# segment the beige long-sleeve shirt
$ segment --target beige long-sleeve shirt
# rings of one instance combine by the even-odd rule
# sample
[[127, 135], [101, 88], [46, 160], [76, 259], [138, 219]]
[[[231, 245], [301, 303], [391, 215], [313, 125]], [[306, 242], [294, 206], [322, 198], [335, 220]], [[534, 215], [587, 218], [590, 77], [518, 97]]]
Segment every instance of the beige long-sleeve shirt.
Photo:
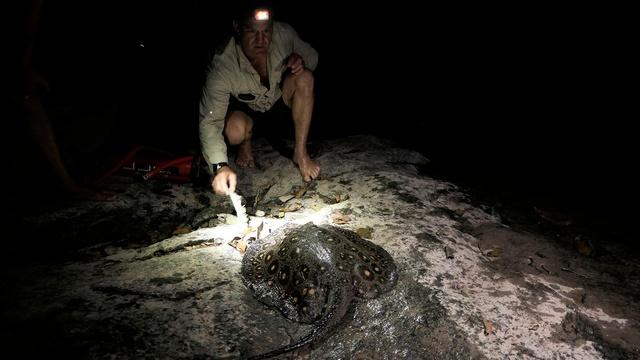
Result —
[[206, 161], [210, 165], [228, 161], [226, 145], [224, 139], [223, 133], [230, 96], [234, 96], [238, 100], [247, 104], [251, 109], [262, 112], [269, 110], [282, 95], [280, 83], [284, 69], [284, 61], [290, 54], [295, 52], [303, 58], [306, 68], [314, 71], [318, 62], [318, 54], [309, 44], [301, 40], [294, 29], [290, 25], [274, 21], [272, 39], [268, 52], [267, 60], [269, 84], [268, 88], [261, 83], [259, 74], [252, 66], [239, 45], [232, 37], [222, 51], [214, 55], [203, 91], [200, 107], [199, 131], [202, 151]]

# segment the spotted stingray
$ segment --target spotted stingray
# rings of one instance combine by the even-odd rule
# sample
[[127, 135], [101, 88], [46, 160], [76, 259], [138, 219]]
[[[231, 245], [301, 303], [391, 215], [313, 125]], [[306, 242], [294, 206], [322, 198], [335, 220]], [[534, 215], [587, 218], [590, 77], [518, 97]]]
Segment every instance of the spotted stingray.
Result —
[[354, 297], [373, 298], [393, 288], [397, 280], [397, 271], [393, 259], [383, 248], [358, 236], [355, 232], [329, 225], [317, 226], [311, 222], [301, 226], [297, 225], [283, 226], [266, 237], [251, 244], [242, 261], [242, 273], [244, 282], [258, 300], [279, 311], [290, 320], [312, 324], [312, 331], [293, 343], [253, 358], [267, 358], [295, 350], [327, 335], [341, 320], [349, 309]]

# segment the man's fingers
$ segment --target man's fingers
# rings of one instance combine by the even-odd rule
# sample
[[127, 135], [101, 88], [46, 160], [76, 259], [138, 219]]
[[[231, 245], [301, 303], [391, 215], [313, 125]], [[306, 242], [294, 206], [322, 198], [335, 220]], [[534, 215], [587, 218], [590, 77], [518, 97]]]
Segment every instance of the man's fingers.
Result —
[[235, 192], [236, 186], [236, 180], [237, 182], [236, 175], [234, 174], [230, 174], [228, 178], [228, 192], [229, 194], [233, 192]]
[[301, 64], [298, 64], [292, 67], [292, 74], [297, 75], [300, 73], [301, 73], [304, 68]]
[[220, 187], [217, 182], [213, 181], [211, 185], [212, 185], [212, 190], [213, 188], [214, 193], [219, 194], [221, 194], [222, 190], [221, 191]]
[[215, 193], [219, 195], [225, 195], [226, 193], [226, 189], [224, 189], [225, 186], [221, 185], [224, 183], [217, 181], [213, 180], [215, 181], [212, 184], [212, 185], [214, 192]]
[[215, 176], [212, 183], [213, 189], [216, 194], [223, 195], [228, 195], [235, 191], [236, 187], [237, 179], [237, 174], [228, 168], [224, 168], [224, 170], [221, 170], [220, 173]]
[[[293, 73], [297, 73], [300, 71], [298, 67], [303, 66], [303, 60], [301, 56], [297, 54], [294, 53], [287, 58], [286, 63], [286, 68], [291, 68]], [[296, 69], [296, 71], [292, 70]]]
[[216, 194], [221, 195], [228, 195], [229, 193], [229, 187], [227, 181], [227, 180], [224, 176], [220, 177], [221, 176], [216, 176], [212, 185], [213, 185], [213, 189]]

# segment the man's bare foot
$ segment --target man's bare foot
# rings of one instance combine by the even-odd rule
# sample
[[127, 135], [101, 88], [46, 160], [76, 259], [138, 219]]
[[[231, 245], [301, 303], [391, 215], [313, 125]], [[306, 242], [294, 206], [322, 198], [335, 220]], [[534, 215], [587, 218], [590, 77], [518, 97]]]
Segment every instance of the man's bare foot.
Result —
[[305, 182], [308, 182], [316, 178], [320, 173], [320, 166], [314, 161], [306, 154], [294, 154], [293, 159], [294, 163], [298, 166], [300, 172]]
[[246, 140], [239, 145], [238, 152], [236, 160], [236, 163], [239, 167], [243, 168], [247, 167], [252, 168], [255, 166], [254, 159], [252, 153], [252, 149], [250, 140]]

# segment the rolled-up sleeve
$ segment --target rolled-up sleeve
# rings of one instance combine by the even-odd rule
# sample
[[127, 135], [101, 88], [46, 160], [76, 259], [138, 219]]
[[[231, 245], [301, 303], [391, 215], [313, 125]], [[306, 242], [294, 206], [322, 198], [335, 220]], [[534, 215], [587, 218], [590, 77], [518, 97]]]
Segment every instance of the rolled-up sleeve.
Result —
[[230, 87], [227, 81], [219, 69], [214, 66], [207, 76], [200, 105], [199, 124], [199, 134], [202, 151], [206, 161], [209, 165], [224, 162], [228, 162], [227, 151], [223, 133], [225, 122], [225, 118], [229, 102]]

